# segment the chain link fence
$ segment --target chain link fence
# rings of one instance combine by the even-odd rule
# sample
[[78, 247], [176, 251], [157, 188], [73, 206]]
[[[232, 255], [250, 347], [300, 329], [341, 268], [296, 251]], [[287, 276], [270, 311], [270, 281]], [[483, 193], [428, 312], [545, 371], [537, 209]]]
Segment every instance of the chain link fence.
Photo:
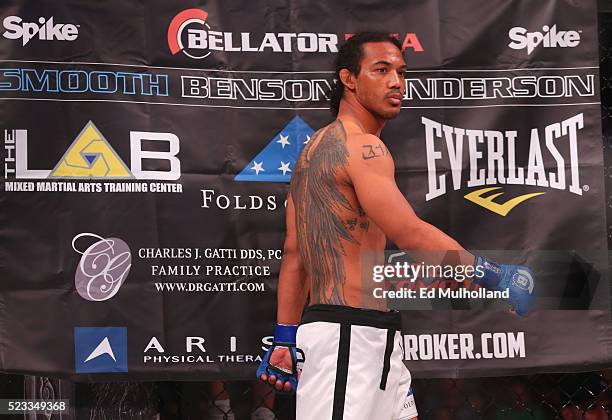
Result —
[[[48, 397], [69, 398], [75, 407], [75, 411], [65, 416], [51, 415], [27, 416], [28, 420], [72, 419], [109, 420], [125, 419], [196, 420], [294, 420], [295, 404], [291, 397], [276, 394], [267, 386], [253, 382], [186, 382], [71, 384], [64, 381], [15, 375], [0, 375], [0, 398]], [[465, 379], [415, 379], [413, 387], [421, 420], [471, 420], [478, 419], [539, 420], [550, 419], [573, 420], [599, 420], [612, 419], [612, 368], [604, 371], [573, 374], [539, 374], [527, 376]], [[612, 7], [602, 7], [601, 1], [599, 16], [603, 142], [605, 164], [604, 171], [607, 193], [607, 222], [608, 249], [612, 249]]]
[[[603, 420], [612, 418], [612, 368], [604, 371], [573, 374], [540, 374], [527, 376], [463, 379], [418, 379], [413, 382], [420, 420], [473, 420], [477, 419], [540, 420], [556, 419], [567, 420]], [[268, 386], [250, 382], [172, 382], [146, 383], [129, 382], [121, 383], [76, 384], [72, 395], [63, 394], [57, 397], [70, 399], [75, 408], [71, 415], [29, 416], [27, 420], [67, 420], [71, 419], [112, 420], [123, 419], [146, 420], [294, 420], [295, 405], [293, 397], [275, 394]], [[0, 395], [5, 398], [23, 398], [27, 378], [15, 375], [3, 375], [0, 379]]]

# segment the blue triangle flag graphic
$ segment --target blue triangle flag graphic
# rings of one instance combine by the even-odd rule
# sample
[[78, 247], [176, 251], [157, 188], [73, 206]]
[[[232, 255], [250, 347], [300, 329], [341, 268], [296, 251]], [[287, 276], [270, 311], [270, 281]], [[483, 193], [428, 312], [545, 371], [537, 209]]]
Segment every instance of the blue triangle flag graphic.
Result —
[[292, 172], [298, 157], [304, 147], [310, 139], [314, 131], [304, 120], [296, 116], [279, 132], [255, 158], [250, 161], [247, 165], [234, 179], [238, 181], [273, 182], [290, 182]]

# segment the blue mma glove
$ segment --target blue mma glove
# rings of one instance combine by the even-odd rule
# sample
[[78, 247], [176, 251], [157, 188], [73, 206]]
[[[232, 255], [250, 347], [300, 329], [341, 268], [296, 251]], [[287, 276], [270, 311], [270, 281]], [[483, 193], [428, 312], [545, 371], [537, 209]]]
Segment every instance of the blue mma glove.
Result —
[[477, 256], [475, 263], [475, 267], [481, 266], [484, 273], [480, 278], [478, 270], [474, 276], [475, 283], [491, 290], [503, 291], [509, 289], [509, 294], [508, 303], [512, 306], [518, 315], [525, 315], [535, 296], [534, 289], [534, 276], [532, 272], [529, 268], [524, 266], [499, 264], [485, 257]]
[[[275, 328], [274, 337], [274, 341], [272, 345], [265, 354], [256, 373], [258, 380], [264, 373], [268, 378], [273, 374], [277, 379], [284, 383], [289, 382], [291, 386], [290, 394], [296, 392], [298, 381], [297, 362], [304, 362], [304, 352], [300, 349], [296, 348], [296, 336], [298, 325], [289, 325], [277, 324]], [[290, 371], [270, 364], [269, 360], [272, 353], [278, 347], [285, 347], [290, 351], [292, 362], [292, 366]], [[287, 392], [285, 391], [277, 391], [280, 392]]]

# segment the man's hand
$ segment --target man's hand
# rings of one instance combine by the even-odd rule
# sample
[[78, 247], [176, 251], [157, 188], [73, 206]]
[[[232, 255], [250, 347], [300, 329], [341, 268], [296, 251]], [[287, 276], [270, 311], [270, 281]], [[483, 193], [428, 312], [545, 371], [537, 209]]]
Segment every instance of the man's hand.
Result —
[[[268, 365], [276, 368], [288, 374], [292, 373], [293, 365], [290, 349], [286, 347], [275, 347], [271, 352], [269, 356]], [[293, 392], [294, 390], [290, 381], [288, 380], [284, 382], [273, 373], [268, 374], [263, 372], [259, 377], [260, 380], [273, 386], [278, 391], [289, 392]]]
[[297, 362], [303, 360], [304, 355], [301, 350], [296, 348], [296, 341], [297, 325], [277, 325], [275, 329], [274, 342], [264, 356], [256, 374], [258, 379], [272, 386], [278, 391], [292, 393], [296, 391], [298, 379]]
[[488, 289], [502, 291], [509, 290], [509, 295], [508, 302], [516, 313], [521, 316], [525, 314], [529, 308], [535, 296], [534, 274], [529, 268], [524, 266], [499, 264], [489, 259], [480, 256], [476, 258], [475, 267], [482, 267], [483, 276], [478, 275], [479, 271], [478, 268], [473, 280], [478, 284]]

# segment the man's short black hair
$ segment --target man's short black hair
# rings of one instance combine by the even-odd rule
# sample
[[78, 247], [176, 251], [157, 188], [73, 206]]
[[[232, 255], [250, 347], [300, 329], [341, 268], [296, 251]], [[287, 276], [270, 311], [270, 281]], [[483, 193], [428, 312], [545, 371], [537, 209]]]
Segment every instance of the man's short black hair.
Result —
[[337, 55], [335, 65], [335, 75], [336, 83], [332, 88], [330, 102], [330, 109], [335, 117], [339, 111], [340, 102], [344, 93], [344, 86], [340, 80], [339, 72], [343, 69], [347, 69], [353, 74], [358, 75], [360, 71], [360, 65], [363, 55], [363, 44], [371, 42], [388, 42], [394, 45], [401, 51], [402, 46], [398, 39], [391, 36], [387, 33], [379, 32], [360, 32], [348, 39], [340, 48]]

